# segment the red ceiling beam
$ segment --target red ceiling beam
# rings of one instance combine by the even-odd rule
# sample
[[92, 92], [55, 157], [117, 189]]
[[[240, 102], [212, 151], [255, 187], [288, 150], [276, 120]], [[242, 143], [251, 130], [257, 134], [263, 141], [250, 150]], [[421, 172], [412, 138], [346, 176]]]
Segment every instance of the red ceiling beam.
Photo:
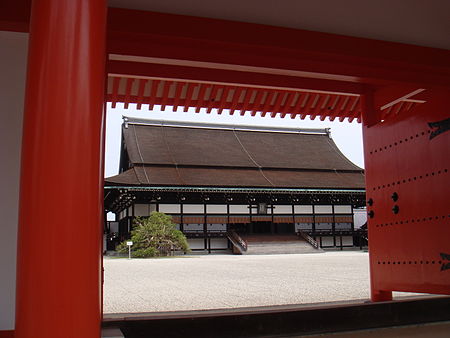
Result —
[[135, 79], [128, 78], [126, 81], [126, 86], [125, 97], [124, 108], [127, 109], [129, 105], [130, 101], [130, 97], [131, 89], [135, 80]]
[[250, 105], [250, 101], [253, 94], [254, 94], [255, 90], [248, 88], [247, 87], [246, 93], [243, 100], [243, 107], [240, 114], [242, 116], [244, 116]]
[[229, 91], [233, 88], [226, 86], [228, 87], [223, 88], [222, 91], [221, 98], [219, 102], [218, 114], [221, 114], [224, 108], [228, 106], [228, 101], [227, 99], [229, 95]]
[[145, 90], [146, 84], [147, 86], [148, 81], [144, 79], [139, 79], [138, 92], [137, 105], [137, 109], [140, 110], [143, 102], [143, 98]]
[[[388, 60], [405, 64], [427, 64], [432, 66], [436, 63], [445, 66], [448, 60], [448, 54], [443, 50], [370, 39], [352, 37], [334, 34], [265, 25], [209, 18], [134, 10], [114, 8], [109, 8], [108, 17], [108, 32], [127, 32], [133, 34], [146, 34], [168, 38], [174, 37], [188, 40], [202, 40], [206, 42], [213, 41], [224, 44], [235, 44], [261, 46], [268, 48], [282, 48], [288, 50], [300, 50], [305, 52], [320, 53], [324, 55], [338, 54], [355, 58]], [[407, 59], [398, 59], [406, 53]]]
[[205, 107], [206, 106], [205, 101], [205, 95], [206, 91], [209, 87], [209, 86], [205, 84], [201, 84], [203, 85], [200, 85], [200, 88], [198, 92], [198, 97], [197, 99], [198, 103], [195, 110], [196, 113], [199, 113], [201, 108]]
[[108, 48], [110, 53], [202, 62], [218, 63], [239, 68], [246, 67], [256, 67], [299, 72], [298, 76], [371, 84], [389, 84], [403, 82], [450, 86], [450, 51], [438, 49], [324, 33], [215, 19], [121, 9], [109, 9]]
[[280, 112], [280, 107], [283, 99], [287, 93], [283, 92], [278, 92], [278, 95], [271, 113], [271, 117], [273, 118], [277, 116], [275, 115]]
[[291, 118], [295, 118], [296, 115], [300, 114], [300, 118], [303, 119], [307, 116], [306, 115], [303, 110], [304, 109], [306, 109], [308, 103], [313, 95], [309, 93], [306, 94], [301, 96], [300, 96], [297, 101], [296, 105], [293, 110], [292, 109], [293, 114], [291, 114]]
[[231, 105], [230, 108], [230, 115], [233, 115], [235, 110], [236, 110], [237, 105], [239, 104], [239, 100], [241, 96], [241, 94], [244, 88], [242, 87], [237, 87], [234, 92]]
[[154, 101], [157, 96], [157, 94], [160, 82], [159, 80], [156, 80], [152, 82], [151, 92], [149, 104], [149, 110], [152, 110], [154, 105]]
[[164, 85], [164, 89], [163, 90], [161, 106], [162, 106], [162, 110], [164, 110], [166, 105], [167, 100], [171, 86], [172, 86], [172, 82], [170, 81], [166, 81]]
[[272, 101], [273, 97], [276, 92], [272, 90], [267, 93], [263, 108], [262, 109], [261, 116], [264, 117], [269, 110], [270, 112], [270, 108]]
[[172, 110], [175, 112], [177, 111], [179, 104], [179, 99], [180, 101], [182, 91], [186, 84], [183, 82], [179, 82], [178, 84], [177, 82], [177, 87], [175, 93], [174, 99], [173, 106]]
[[317, 79], [275, 74], [266, 74], [262, 73], [197, 67], [173, 65], [109, 60], [107, 63], [107, 72], [110, 74], [128, 76], [140, 76], [152, 78], [179, 80], [185, 80], [198, 82], [248, 85], [259, 87], [266, 87], [284, 89], [301, 89], [339, 93], [354, 94], [359, 94], [364, 93], [364, 88], [362, 84], [330, 80]]
[[[164, 58], [222, 63], [229, 65], [251, 66], [285, 70], [291, 70], [303, 73], [303, 77], [308, 77], [373, 84], [392, 84], [403, 82], [425, 85], [450, 86], [450, 51], [441, 49], [409, 45], [398, 43], [272, 26], [215, 19], [115, 8], [108, 8], [108, 49], [110, 53], [159, 57]], [[0, 30], [27, 31], [31, 4], [31, 0], [0, 1]]]
[[120, 82], [120, 78], [116, 78], [118, 77], [114, 78], [113, 77], [112, 94], [111, 98], [112, 102], [112, 108], [115, 108], [116, 106], [117, 99], [119, 87]]
[[290, 112], [292, 109], [292, 103], [295, 97], [296, 93], [295, 92], [291, 92], [287, 94], [289, 95], [288, 96], [285, 103], [285, 108], [283, 112], [281, 112], [281, 118], [284, 118], [287, 113], [291, 113]]
[[[137, 41], [128, 34], [118, 34], [108, 40], [109, 51], [111, 54], [140, 56], [157, 58], [163, 60], [180, 60], [180, 65], [184, 65], [188, 62], [202, 62], [224, 67], [231, 70], [240, 70], [254, 67], [271, 72], [295, 72], [298, 77], [341, 81], [379, 85], [389, 85], [401, 83], [409, 83], [421, 86], [431, 85], [444, 86], [450, 86], [450, 65], [429, 65], [411, 64], [381, 60], [358, 60], [340, 55], [321, 56], [298, 52], [293, 53], [280, 49], [272, 49], [266, 56], [267, 48], [260, 48], [253, 46], [236, 46], [222, 45], [215, 42], [191, 41], [179, 40], [169, 41], [165, 38], [142, 38]], [[450, 60], [450, 51], [443, 50], [443, 53], [447, 53]]]
[[[118, 54], [148, 56], [171, 59], [220, 63], [230, 66], [258, 67], [299, 72], [298, 76], [371, 84], [396, 84], [403, 82], [424, 86], [429, 85], [450, 86], [450, 50], [439, 49], [325, 33], [216, 19], [115, 8], [108, 8], [108, 52]], [[14, 1], [2, 1], [0, 5], [0, 29], [4, 30], [27, 31], [31, 0], [16, 0]]]
[[209, 103], [207, 108], [207, 112], [208, 114], [211, 113], [211, 110], [213, 106], [214, 102], [216, 102], [217, 93], [219, 89], [223, 89], [223, 87], [222, 86], [214, 85], [213, 84], [213, 88], [212, 88], [209, 100]]
[[192, 97], [195, 89], [197, 86], [197, 84], [189, 83], [188, 84], [187, 90], [186, 94], [184, 107], [183, 111], [186, 112], [187, 112], [190, 106], [190, 102], [192, 101]]
[[263, 95], [264, 91], [260, 90], [259, 90], [256, 95], [255, 99], [252, 106], [251, 116], [255, 116], [259, 108], [259, 106], [263, 98]]

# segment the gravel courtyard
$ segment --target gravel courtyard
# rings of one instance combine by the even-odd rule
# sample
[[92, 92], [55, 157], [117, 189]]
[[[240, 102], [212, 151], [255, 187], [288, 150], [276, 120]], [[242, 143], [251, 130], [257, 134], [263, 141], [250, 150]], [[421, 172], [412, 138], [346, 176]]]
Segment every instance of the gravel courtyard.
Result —
[[105, 258], [104, 312], [109, 313], [175, 311], [295, 304], [362, 299], [369, 299], [369, 279], [368, 254], [360, 251], [315, 253], [313, 254], [267, 255], [203, 255], [174, 258], [146, 259], [131, 259]]

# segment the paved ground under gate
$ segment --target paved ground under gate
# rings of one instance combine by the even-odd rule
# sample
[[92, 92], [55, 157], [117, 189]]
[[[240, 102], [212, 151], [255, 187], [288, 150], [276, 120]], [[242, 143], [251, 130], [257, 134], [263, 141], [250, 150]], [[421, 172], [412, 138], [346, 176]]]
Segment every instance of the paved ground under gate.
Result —
[[[312, 254], [270, 255], [239, 256], [235, 255], [197, 255], [172, 258], [146, 259], [105, 258], [104, 313], [125, 313], [213, 309], [327, 302], [362, 299], [367, 301], [370, 295], [368, 253], [359, 251], [344, 251]], [[394, 293], [394, 297], [415, 295], [406, 293]]]

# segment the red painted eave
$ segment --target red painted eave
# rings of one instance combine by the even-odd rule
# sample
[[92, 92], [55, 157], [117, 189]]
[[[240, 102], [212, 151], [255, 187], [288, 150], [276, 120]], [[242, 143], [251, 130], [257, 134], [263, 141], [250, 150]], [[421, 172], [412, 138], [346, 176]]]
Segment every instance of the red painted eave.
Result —
[[[130, 48], [136, 42], [142, 39], [147, 39], [156, 43], [166, 40], [166, 45], [177, 41], [181, 46], [185, 43], [195, 45], [196, 41], [207, 43], [214, 42], [224, 47], [239, 46], [249, 46], [265, 48], [269, 51], [274, 49], [281, 50], [292, 56], [314, 57], [319, 60], [323, 57], [327, 58], [331, 55], [335, 57], [335, 62], [345, 62], [350, 64], [356, 61], [373, 62], [378, 59], [387, 62], [393, 62], [402, 68], [413, 67], [428, 67], [429, 72], [438, 67], [449, 70], [450, 50], [418, 46], [392, 42], [296, 29], [208, 18], [116, 8], [108, 8], [108, 36], [110, 53], [122, 53], [132, 55], [143, 55], [145, 51], [153, 46], [141, 46], [142, 53], [136, 53], [132, 50], [121, 50], [120, 40], [132, 37], [131, 41], [121, 41], [130, 43]], [[0, 2], [0, 30], [13, 31], [28, 31], [30, 16], [31, 0], [16, 0]]]
[[[450, 51], [446, 50], [318, 32], [225, 20], [115, 8], [108, 8], [107, 42], [108, 60], [107, 64], [108, 82], [107, 100], [114, 106], [120, 102], [127, 108], [133, 102], [139, 110], [143, 104], [148, 104], [150, 109], [155, 105], [178, 107], [193, 108], [198, 112], [203, 108], [209, 113], [215, 108], [219, 114], [225, 109], [245, 115], [248, 111], [253, 117], [258, 112], [272, 116], [306, 117], [335, 120], [360, 121], [367, 101], [374, 100], [377, 111], [367, 113], [366, 117], [373, 116], [374, 121], [409, 111], [424, 101], [415, 96], [416, 91], [438, 86], [450, 88]], [[30, 0], [4, 1], [0, 6], [0, 29], [25, 32], [28, 28]], [[367, 95], [375, 97], [366, 99]]]
[[249, 45], [263, 47], [270, 49], [276, 48], [294, 51], [300, 51], [306, 55], [340, 55], [344, 57], [361, 58], [369, 60], [382, 59], [396, 62], [436, 66], [448, 66], [449, 50], [411, 45], [400, 43], [305, 30], [209, 18], [117, 8], [109, 8], [108, 15], [108, 33], [112, 36], [116, 34], [149, 36], [170, 39], [175, 37], [181, 41], [188, 41], [201, 40], [205, 42], [214, 41], [221, 44], [238, 45]]

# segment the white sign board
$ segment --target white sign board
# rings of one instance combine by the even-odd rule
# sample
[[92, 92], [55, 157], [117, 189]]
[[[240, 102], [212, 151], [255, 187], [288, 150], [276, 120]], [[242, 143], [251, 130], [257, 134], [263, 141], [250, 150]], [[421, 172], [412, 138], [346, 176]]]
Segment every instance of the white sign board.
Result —
[[131, 241], [127, 241], [127, 245], [130, 246], [134, 245], [133, 244], [133, 242]]

